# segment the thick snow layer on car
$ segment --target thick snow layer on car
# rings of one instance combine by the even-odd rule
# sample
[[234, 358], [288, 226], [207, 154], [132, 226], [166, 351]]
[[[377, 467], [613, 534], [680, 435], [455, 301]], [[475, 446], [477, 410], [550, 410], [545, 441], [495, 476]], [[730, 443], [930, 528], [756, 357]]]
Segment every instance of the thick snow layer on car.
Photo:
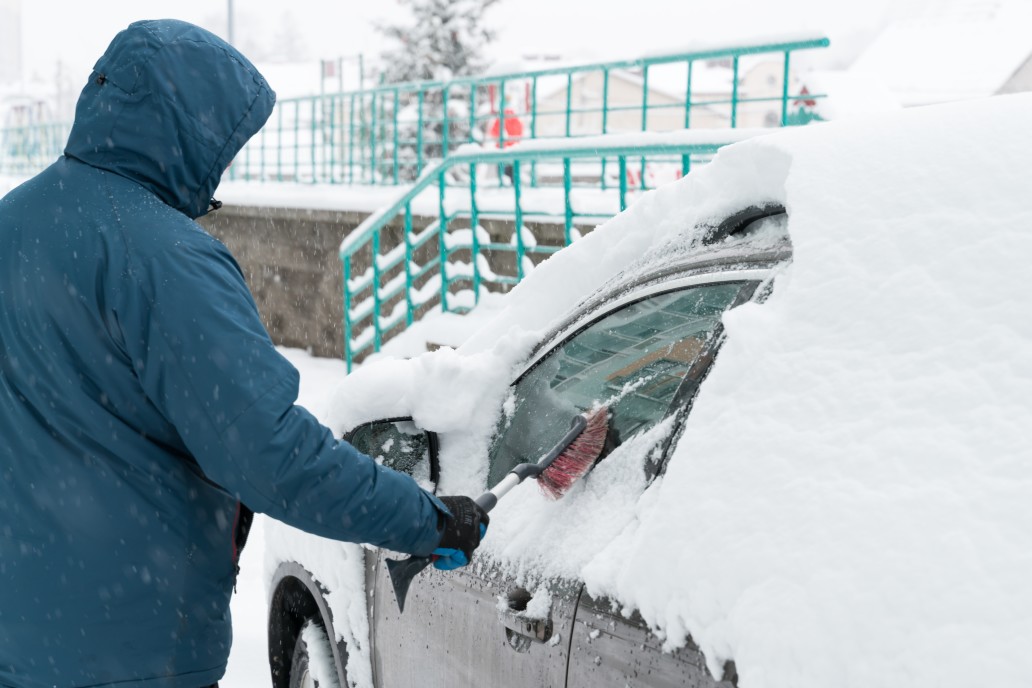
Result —
[[664, 243], [690, 243], [694, 226], [759, 202], [778, 201], [787, 206], [794, 259], [765, 305], [747, 305], [725, 315], [728, 338], [675, 450], [667, 474], [646, 488], [637, 469], [666, 426], [626, 443], [559, 502], [547, 503], [532, 484], [517, 488], [496, 508], [481, 554], [527, 577], [580, 577], [592, 595], [607, 595], [663, 633], [672, 648], [690, 636], [702, 647], [715, 674], [728, 658], [736, 660], [741, 686], [1018, 686], [1032, 681], [1032, 553], [1027, 544], [1032, 525], [1032, 320], [1032, 297], [1026, 283], [1032, 246], [1026, 170], [1032, 155], [1032, 96], [1010, 96], [789, 131], [725, 148], [711, 165], [657, 191], [542, 265], [510, 295], [495, 319], [457, 351], [444, 350], [409, 361], [379, 361], [354, 374], [336, 395], [329, 417], [341, 428], [371, 418], [409, 414], [442, 435], [441, 493], [477, 493], [485, 488], [485, 452], [505, 395], [504, 384], [534, 343], [576, 303], [646, 254], [662, 259]]
[[792, 156], [784, 191], [796, 259], [764, 306], [748, 305], [724, 317], [729, 339], [701, 393], [665, 477], [643, 500], [635, 522], [584, 572], [589, 589], [632, 605], [678, 645], [689, 632], [704, 649], [713, 668], [734, 657], [743, 686], [894, 685], [1027, 685], [1032, 676], [1032, 657], [1024, 649], [1032, 638], [1032, 554], [1026, 544], [1032, 521], [1032, 428], [1027, 421], [1032, 405], [1032, 298], [1026, 285], [1032, 240], [1024, 177], [1032, 151], [1027, 125], [1032, 99], [1017, 97], [907, 113], [901, 117], [787, 133], [766, 142]]

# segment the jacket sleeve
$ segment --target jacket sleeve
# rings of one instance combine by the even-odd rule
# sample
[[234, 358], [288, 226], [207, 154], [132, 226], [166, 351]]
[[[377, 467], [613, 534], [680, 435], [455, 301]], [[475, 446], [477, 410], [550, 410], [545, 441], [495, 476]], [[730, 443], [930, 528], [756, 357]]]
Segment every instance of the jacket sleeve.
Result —
[[296, 404], [300, 375], [276, 350], [260, 320], [257, 309], [238, 266], [224, 246], [199, 230], [188, 241], [131, 264], [118, 318], [125, 344], [146, 395], [170, 422], [207, 476], [253, 509], [301, 529], [334, 539], [367, 543], [426, 556], [439, 542], [438, 520], [445, 507], [408, 476], [379, 465], [344, 441], [339, 441], [304, 408]]

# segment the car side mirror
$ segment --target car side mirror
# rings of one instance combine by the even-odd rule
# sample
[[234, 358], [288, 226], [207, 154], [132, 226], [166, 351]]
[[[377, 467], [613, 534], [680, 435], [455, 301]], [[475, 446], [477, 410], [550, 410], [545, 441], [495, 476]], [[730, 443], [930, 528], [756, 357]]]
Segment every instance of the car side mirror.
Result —
[[359, 426], [346, 435], [345, 439], [359, 451], [370, 456], [378, 463], [411, 476], [426, 489], [434, 492], [438, 479], [436, 452], [436, 436], [420, 428], [410, 419], [391, 419], [371, 422]]

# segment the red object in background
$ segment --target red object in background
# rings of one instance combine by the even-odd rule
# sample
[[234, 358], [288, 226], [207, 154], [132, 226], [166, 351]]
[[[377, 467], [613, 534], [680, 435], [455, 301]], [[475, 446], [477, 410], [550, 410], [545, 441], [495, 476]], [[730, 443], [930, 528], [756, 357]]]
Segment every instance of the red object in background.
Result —
[[810, 93], [807, 87], [804, 85], [799, 93], [799, 97], [794, 101], [793, 106], [797, 108], [805, 107], [812, 108], [816, 107], [817, 103], [815, 99], [811, 98], [806, 98]]
[[[511, 108], [504, 109], [505, 133], [504, 147], [508, 147], [517, 143], [521, 139], [523, 132], [523, 125], [520, 119]], [[497, 117], [492, 120], [488, 130], [488, 136], [493, 139], [499, 142], [499, 147], [503, 147], [500, 140], [501, 124], [501, 118]]]

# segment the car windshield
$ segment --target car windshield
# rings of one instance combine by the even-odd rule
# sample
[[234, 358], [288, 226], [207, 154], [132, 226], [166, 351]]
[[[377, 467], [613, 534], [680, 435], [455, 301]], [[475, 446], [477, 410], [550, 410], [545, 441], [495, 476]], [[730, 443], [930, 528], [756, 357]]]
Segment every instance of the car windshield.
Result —
[[611, 435], [616, 444], [652, 427], [667, 415], [680, 384], [715, 333], [725, 310], [747, 299], [755, 289], [756, 282], [721, 282], [653, 295], [613, 311], [559, 344], [515, 384], [505, 407], [490, 457], [489, 486], [497, 483], [517, 464], [536, 460], [559, 441], [575, 415], [601, 405], [609, 407]]

